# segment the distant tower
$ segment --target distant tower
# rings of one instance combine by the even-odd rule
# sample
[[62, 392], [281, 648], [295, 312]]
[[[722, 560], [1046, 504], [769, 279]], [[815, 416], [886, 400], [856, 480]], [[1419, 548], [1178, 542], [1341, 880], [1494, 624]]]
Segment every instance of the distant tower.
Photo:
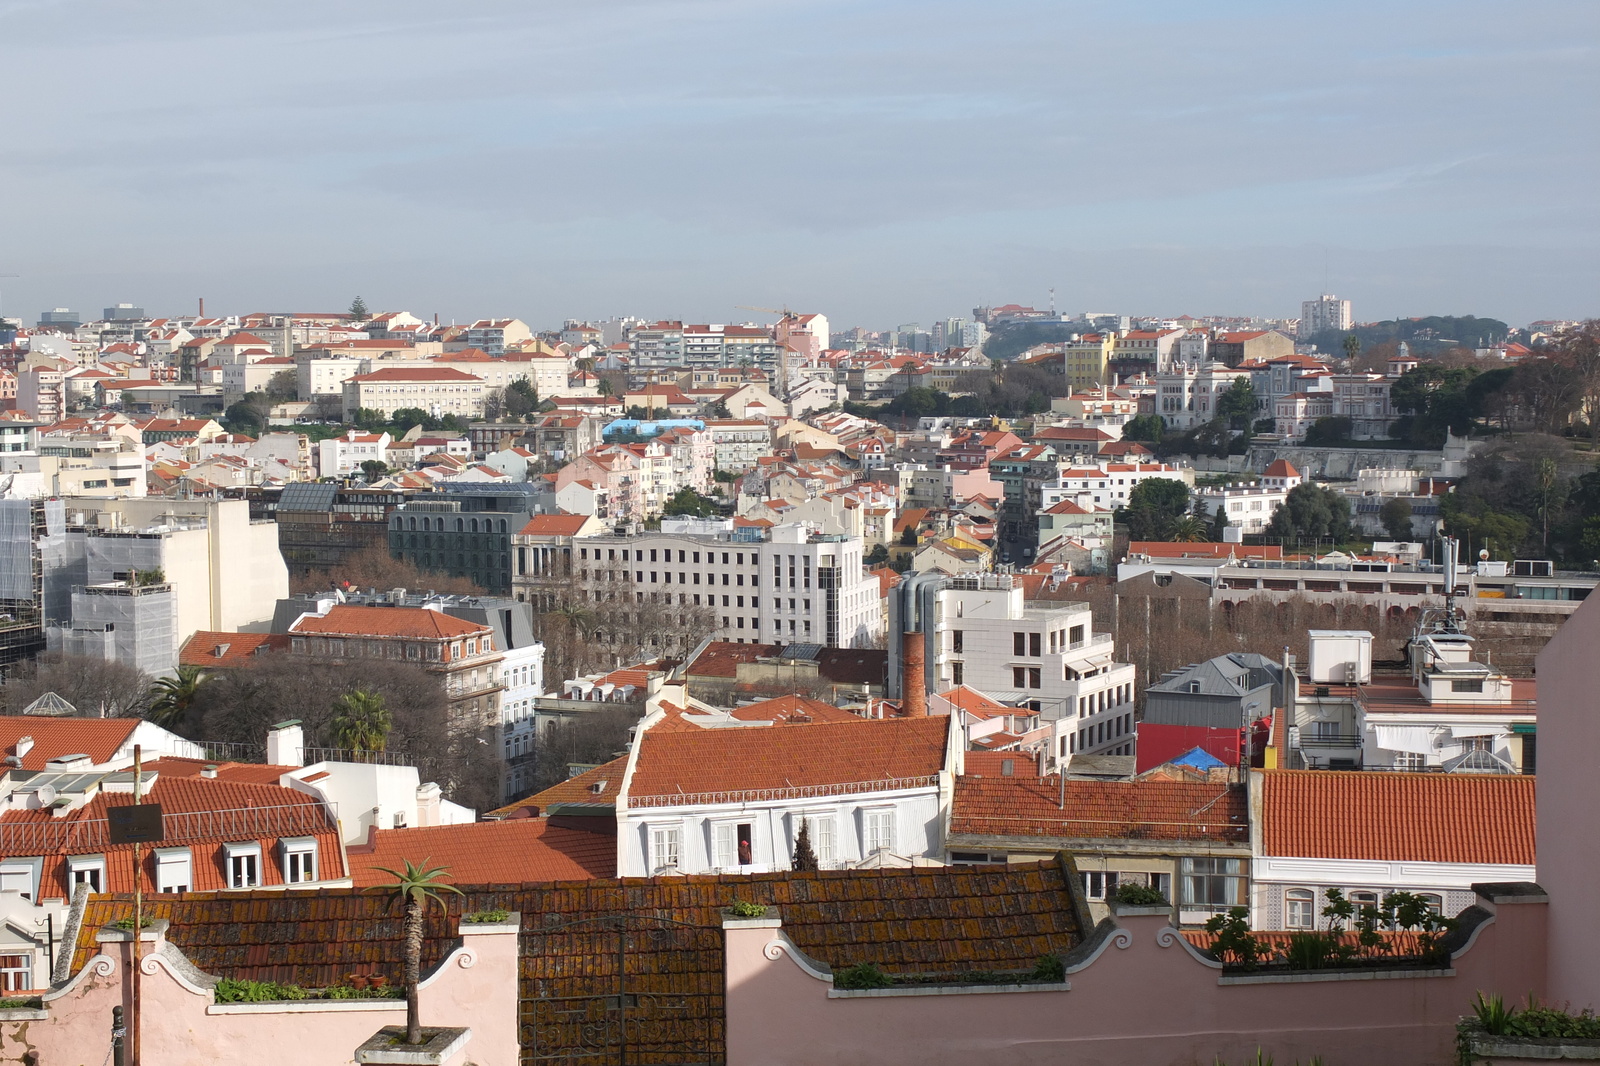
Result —
[[1317, 300], [1303, 302], [1299, 327], [1297, 333], [1299, 339], [1306, 339], [1320, 332], [1331, 331], [1348, 332], [1353, 324], [1353, 320], [1350, 299], [1341, 300], [1337, 296], [1325, 293]]

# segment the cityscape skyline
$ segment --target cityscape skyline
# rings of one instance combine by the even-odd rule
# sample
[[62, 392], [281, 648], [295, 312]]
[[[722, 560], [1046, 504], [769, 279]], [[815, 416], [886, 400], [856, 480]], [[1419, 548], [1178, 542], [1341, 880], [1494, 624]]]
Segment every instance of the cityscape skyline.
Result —
[[[837, 324], [882, 328], [1011, 301], [1044, 305], [1053, 286], [1060, 309], [1293, 317], [1302, 300], [1326, 290], [1354, 300], [1359, 320], [1468, 312], [1512, 322], [1588, 316], [1596, 286], [1593, 139], [1576, 138], [1597, 85], [1592, 4], [1325, 6], [1313, 11], [1239, 2], [1205, 9], [1153, 3], [1114, 11], [1074, 4], [933, 5], [812, 3], [482, 4], [444, 19], [419, 3], [286, 6], [270, 27], [239, 11], [179, 2], [145, 10], [87, 1], [0, 4], [22, 90], [9, 116], [13, 149], [0, 164], [2, 230], [0, 312], [25, 318], [57, 305], [87, 311], [121, 300], [182, 314], [202, 295], [216, 310], [322, 309], [331, 294], [459, 321], [506, 312], [540, 323], [628, 314], [737, 322], [741, 304], [824, 309]], [[128, 49], [148, 58], [127, 77]]]

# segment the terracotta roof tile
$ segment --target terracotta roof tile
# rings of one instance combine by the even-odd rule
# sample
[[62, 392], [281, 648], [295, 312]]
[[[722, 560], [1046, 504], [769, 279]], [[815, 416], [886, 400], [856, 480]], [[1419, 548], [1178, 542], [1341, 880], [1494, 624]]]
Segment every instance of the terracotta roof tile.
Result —
[[179, 664], [213, 668], [233, 667], [245, 664], [260, 654], [288, 649], [291, 639], [285, 634], [269, 634], [199, 631], [184, 644], [179, 655]]
[[49, 760], [72, 754], [88, 754], [97, 764], [107, 762], [129, 739], [140, 720], [128, 718], [56, 718], [41, 716], [0, 716], [0, 755], [16, 755], [18, 741], [25, 736], [33, 737], [33, 746], [23, 758], [24, 769], [41, 770]]
[[324, 615], [307, 615], [296, 621], [289, 630], [295, 634], [326, 634], [362, 637], [369, 636], [391, 636], [425, 638], [446, 638], [477, 635], [492, 632], [488, 627], [454, 617], [435, 610], [420, 608], [335, 605]]
[[1263, 853], [1273, 856], [1386, 861], [1529, 864], [1535, 863], [1535, 777], [1521, 775], [1428, 774], [1268, 770], [1263, 773]]
[[616, 876], [616, 837], [557, 826], [544, 819], [525, 819], [375, 831], [371, 843], [348, 848], [351, 876], [357, 888], [390, 883], [394, 878], [383, 869], [401, 869], [406, 861], [448, 867], [450, 881], [457, 885], [531, 883]]
[[780, 724], [848, 723], [865, 721], [860, 716], [822, 700], [794, 695], [790, 695], [760, 701], [735, 708], [730, 713], [733, 718], [744, 721], [770, 721]]
[[[703, 995], [685, 1002], [708, 1026], [713, 1046], [678, 1047], [685, 1025], [643, 1026], [655, 1049], [672, 1059], [723, 1059], [724, 938], [720, 926], [721, 908], [738, 898], [781, 907], [785, 934], [810, 956], [836, 968], [869, 959], [892, 973], [951, 975], [972, 970], [1030, 971], [1041, 955], [1066, 952], [1084, 939], [1074, 917], [1074, 888], [1059, 862], [1000, 866], [808, 872], [580, 881], [476, 887], [446, 898], [447, 913], [429, 911], [424, 943], [424, 972], [452, 948], [460, 913], [504, 908], [521, 913], [519, 997], [525, 1005], [538, 996], [614, 995], [616, 936], [568, 923], [612, 915], [665, 916], [686, 924], [669, 936], [631, 938], [624, 964], [631, 994]], [[340, 982], [351, 972], [379, 972], [399, 982], [403, 955], [403, 913], [382, 893], [331, 889], [303, 892], [158, 895], [145, 899], [146, 912], [171, 922], [168, 937], [199, 969], [212, 974], [321, 987]], [[131, 898], [96, 895], [88, 904], [74, 951], [74, 971], [98, 951], [94, 936], [107, 923], [132, 914]]]
[[666, 734], [648, 733], [642, 738], [630, 788], [629, 806], [661, 805], [680, 795], [859, 784], [888, 779], [912, 779], [935, 775], [944, 765], [948, 721], [943, 717], [818, 724], [802, 729], [709, 730]]
[[969, 773], [956, 779], [950, 829], [956, 835], [1049, 839], [1097, 839], [1210, 840], [1249, 844], [1245, 797], [1241, 787], [1159, 780], [1127, 781], [1066, 780], [1064, 808], [1058, 776], [1025, 778], [977, 777]]
[[565, 803], [613, 805], [621, 785], [628, 759], [623, 756], [559, 783], [498, 810], [492, 813], [516, 818], [534, 810], [543, 812], [553, 805]]

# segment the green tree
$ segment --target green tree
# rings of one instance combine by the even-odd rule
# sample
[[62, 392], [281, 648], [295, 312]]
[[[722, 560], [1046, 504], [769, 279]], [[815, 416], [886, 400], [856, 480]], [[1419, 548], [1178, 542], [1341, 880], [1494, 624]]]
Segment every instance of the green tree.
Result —
[[362, 297], [358, 295], [354, 299], [349, 308], [349, 313], [353, 321], [357, 323], [364, 322], [371, 317], [369, 311]]
[[504, 389], [503, 404], [506, 417], [525, 421], [528, 416], [537, 410], [539, 403], [537, 391], [531, 382], [523, 378], [514, 381]]
[[808, 819], [803, 818], [796, 836], [796, 840], [794, 852], [792, 859], [792, 869], [796, 871], [814, 871], [820, 869], [820, 864], [810, 841]]
[[668, 499], [663, 508], [663, 516], [672, 516], [712, 517], [719, 514], [720, 510], [715, 501], [699, 493], [691, 487], [685, 486]]
[[869, 566], [878, 566], [887, 562], [888, 558], [888, 552], [886, 546], [880, 543], [875, 545], [865, 557], [864, 562]]
[[1289, 492], [1284, 503], [1276, 509], [1268, 528], [1268, 536], [1283, 542], [1327, 540], [1337, 543], [1348, 538], [1350, 527], [1350, 507], [1345, 497], [1334, 490], [1308, 483], [1297, 486]]
[[420, 426], [425, 430], [437, 428], [438, 422], [424, 409], [411, 407], [396, 409], [388, 421], [401, 435], [409, 431], [413, 427]]
[[1123, 427], [1123, 439], [1151, 443], [1159, 443], [1165, 435], [1166, 429], [1165, 419], [1158, 415], [1153, 414], [1137, 416], [1131, 419]]
[[1257, 397], [1249, 377], [1238, 377], [1224, 393], [1217, 398], [1216, 412], [1219, 417], [1225, 419], [1232, 429], [1249, 431], [1257, 409]]
[[1353, 360], [1358, 357], [1362, 349], [1362, 342], [1354, 333], [1350, 333], [1344, 338], [1342, 346], [1347, 359]]
[[603, 378], [597, 383], [596, 390], [598, 395], [604, 397], [609, 397], [614, 395], [614, 388], [608, 379]]
[[1225, 541], [1225, 531], [1231, 524], [1224, 505], [1219, 505], [1216, 510], [1210, 517], [1208, 537], [1211, 542], [1218, 543]]
[[1130, 494], [1128, 504], [1122, 514], [1132, 540], [1145, 541], [1162, 541], [1170, 539], [1174, 524], [1189, 510], [1190, 495], [1188, 486], [1179, 480], [1168, 478], [1148, 478], [1138, 484]]
[[1556, 489], [1558, 476], [1558, 466], [1553, 458], [1543, 457], [1537, 463], [1535, 469], [1535, 483], [1540, 499], [1539, 510], [1543, 525], [1542, 545], [1548, 552], [1551, 498]]
[[1186, 514], [1179, 517], [1172, 522], [1169, 532], [1169, 539], [1174, 542], [1189, 543], [1205, 541], [1208, 533], [1208, 524], [1201, 518], [1192, 514]]
[[1305, 446], [1331, 446], [1350, 441], [1354, 424], [1348, 416], [1331, 416], [1317, 419], [1308, 429], [1304, 439]]
[[406, 1043], [414, 1045], [423, 1043], [419, 1009], [418, 990], [427, 910], [435, 904], [445, 911], [446, 905], [442, 892], [464, 895], [461, 890], [443, 880], [448, 870], [444, 867], [428, 867], [425, 858], [420, 865], [405, 859], [403, 871], [380, 867], [379, 871], [396, 879], [392, 882], [374, 887], [371, 891], [385, 891], [404, 907], [404, 962], [403, 979], [407, 1001]]
[[1600, 517], [1587, 519], [1582, 526], [1580, 545], [1586, 559], [1591, 563], [1596, 560], [1600, 560]]
[[369, 484], [376, 481], [388, 473], [390, 467], [382, 461], [373, 459], [364, 461], [359, 465], [364, 477]]
[[342, 694], [334, 701], [334, 712], [328, 727], [335, 746], [349, 751], [373, 753], [385, 750], [388, 736], [392, 727], [392, 718], [382, 694], [369, 689], [360, 688]]
[[1398, 497], [1386, 502], [1379, 511], [1379, 517], [1389, 538], [1396, 541], [1410, 541], [1413, 535], [1412, 528], [1413, 509], [1409, 501], [1404, 498]]
[[145, 716], [148, 720], [164, 728], [176, 731], [181, 727], [189, 724], [187, 720], [201, 688], [209, 678], [197, 665], [180, 665], [174, 676], [157, 679], [151, 686], [148, 707]]

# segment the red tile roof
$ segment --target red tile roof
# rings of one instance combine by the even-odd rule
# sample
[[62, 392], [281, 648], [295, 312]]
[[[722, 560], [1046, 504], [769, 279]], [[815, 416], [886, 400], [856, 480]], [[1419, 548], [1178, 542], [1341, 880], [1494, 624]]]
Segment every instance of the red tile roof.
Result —
[[1269, 465], [1264, 472], [1264, 476], [1278, 478], [1297, 477], [1301, 476], [1299, 471], [1285, 459], [1278, 459]]
[[348, 848], [351, 878], [357, 888], [388, 884], [395, 879], [383, 870], [402, 869], [406, 860], [447, 867], [449, 882], [459, 885], [517, 884], [614, 877], [616, 873], [616, 837], [553, 825], [545, 819], [523, 818], [503, 821], [374, 831], [370, 843]]
[[71, 754], [87, 754], [98, 764], [109, 761], [122, 746], [127, 743], [140, 720], [132, 718], [92, 718], [29, 716], [0, 716], [0, 755], [15, 755], [18, 741], [25, 736], [33, 737], [33, 746], [23, 758], [24, 769], [41, 770], [49, 760]]
[[1534, 864], [1536, 777], [1523, 775], [1431, 774], [1269, 770], [1264, 772], [1262, 821], [1263, 853], [1273, 856], [1385, 861]]
[[733, 718], [744, 721], [771, 721], [778, 724], [811, 724], [827, 722], [860, 722], [866, 720], [851, 712], [821, 700], [797, 695], [788, 695], [748, 704], [734, 709], [730, 712]]
[[285, 634], [269, 634], [199, 631], [184, 644], [179, 655], [179, 664], [213, 668], [223, 668], [243, 665], [251, 661], [258, 655], [287, 649], [291, 639]]
[[580, 532], [591, 516], [561, 513], [535, 516], [518, 532], [523, 535], [546, 535], [573, 536]]
[[977, 777], [969, 773], [956, 779], [950, 833], [959, 835], [1045, 839], [1104, 839], [1209, 840], [1249, 845], [1245, 796], [1242, 787], [1161, 780], [1123, 781], [1066, 780], [1064, 808], [1061, 802], [1061, 784], [1057, 776], [1024, 778]]
[[321, 634], [360, 637], [373, 636], [406, 637], [442, 639], [491, 633], [490, 627], [457, 618], [435, 610], [420, 608], [334, 605], [325, 616], [307, 615], [296, 621], [289, 630], [295, 634]]
[[628, 759], [623, 756], [554, 785], [542, 791], [492, 812], [509, 817], [527, 816], [531, 812], [546, 813], [551, 806], [558, 804], [613, 804], [619, 791]]
[[[338, 880], [346, 875], [336, 817], [313, 796], [277, 785], [195, 777], [158, 777], [144, 799], [162, 806], [165, 846], [189, 846], [192, 854], [191, 875], [195, 892], [228, 888], [221, 850], [224, 843], [256, 842], [261, 848], [260, 874], [265, 884], [284, 884], [280, 839], [313, 836], [317, 846], [317, 868], [319, 880]], [[66, 898], [67, 855], [105, 854], [106, 892], [132, 892], [134, 882], [129, 857], [133, 845], [112, 845], [106, 838], [107, 809], [133, 804], [133, 794], [101, 792], [87, 803], [63, 816], [46, 809], [6, 811], [0, 820], [15, 841], [40, 833], [43, 840], [65, 836], [64, 827], [75, 827], [69, 845], [57, 847], [23, 843], [24, 853], [45, 855], [39, 898]], [[142, 868], [146, 892], [155, 892], [153, 855], [147, 848]], [[228, 816], [183, 818], [229, 811]]]
[[452, 368], [386, 368], [366, 374], [355, 376], [349, 380], [359, 383], [380, 382], [403, 382], [476, 383], [481, 384], [483, 379]]
[[802, 729], [709, 730], [666, 734], [646, 733], [641, 741], [630, 789], [629, 806], [662, 806], [693, 794], [795, 789], [816, 786], [848, 786], [887, 780], [915, 779], [935, 775], [944, 765], [948, 721], [943, 717], [818, 724]]
[[[964, 753], [964, 771], [966, 776], [977, 778], [1010, 778], [1015, 777], [1038, 778], [1037, 759], [1014, 752], [974, 750]], [[1011, 763], [1011, 773], [1006, 773], [1006, 763]]]

